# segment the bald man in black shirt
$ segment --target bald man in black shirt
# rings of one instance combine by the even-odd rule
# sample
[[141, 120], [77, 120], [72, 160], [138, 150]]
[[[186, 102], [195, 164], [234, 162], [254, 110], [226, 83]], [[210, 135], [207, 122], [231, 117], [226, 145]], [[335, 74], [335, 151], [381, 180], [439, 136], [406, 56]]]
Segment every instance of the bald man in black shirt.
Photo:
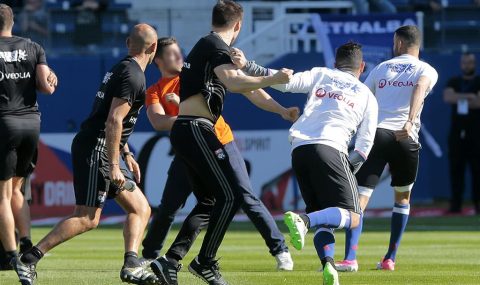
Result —
[[[61, 243], [97, 227], [106, 198], [113, 198], [128, 213], [124, 226], [124, 244], [125, 248], [124, 263], [120, 273], [121, 281], [136, 284], [156, 284], [157, 278], [141, 266], [137, 253], [142, 237], [150, 216], [150, 207], [144, 195], [138, 187], [124, 191], [126, 180], [140, 182], [140, 171], [138, 165], [129, 151], [127, 141], [132, 132], [141, 108], [144, 104], [146, 87], [144, 72], [148, 64], [152, 63], [156, 50], [157, 34], [153, 28], [145, 24], [139, 24], [134, 27], [127, 40], [128, 55], [106, 73], [97, 92], [91, 114], [82, 124], [80, 132], [76, 135], [72, 144], [73, 175], [76, 204], [73, 214], [65, 218], [35, 246], [20, 258], [15, 259], [14, 266], [22, 284], [34, 284], [36, 277], [35, 267], [44, 254]], [[120, 169], [119, 162], [121, 152], [126, 165], [134, 178], [124, 169]]]

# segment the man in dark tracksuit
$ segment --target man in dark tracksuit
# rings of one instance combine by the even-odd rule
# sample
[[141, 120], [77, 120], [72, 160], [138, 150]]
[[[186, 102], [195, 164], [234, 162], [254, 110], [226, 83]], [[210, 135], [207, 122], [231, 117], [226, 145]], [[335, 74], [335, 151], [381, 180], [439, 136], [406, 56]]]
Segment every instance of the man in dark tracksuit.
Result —
[[[214, 130], [214, 126], [221, 114], [225, 95], [228, 88], [231, 92], [245, 93], [265, 87], [289, 81], [292, 71], [284, 69], [272, 76], [254, 77], [240, 75], [237, 68], [233, 65], [230, 55], [230, 46], [235, 40], [240, 32], [243, 10], [239, 4], [233, 1], [225, 0], [217, 3], [213, 9], [212, 18], [213, 32], [200, 39], [189, 54], [180, 75], [180, 96], [179, 115], [173, 125], [170, 138], [173, 147], [177, 156], [185, 163], [197, 200], [214, 199], [215, 203], [211, 212], [208, 228], [199, 253], [189, 265], [189, 271], [209, 284], [223, 285], [227, 284], [220, 274], [218, 263], [215, 259], [219, 247], [230, 223], [243, 201], [242, 191], [226, 150], [217, 137]], [[171, 264], [167, 266], [160, 257], [153, 262], [151, 268], [160, 279], [166, 283], [177, 282], [176, 272], [177, 268]], [[172, 271], [175, 276], [169, 276]], [[167, 275], [170, 280], [164, 280]]]
[[[271, 215], [261, 201], [254, 195], [244, 160], [236, 144], [230, 127], [220, 115], [215, 125], [216, 136], [225, 148], [242, 190], [243, 201], [242, 209], [252, 221], [264, 239], [270, 251], [271, 255], [275, 257], [277, 262], [277, 270], [293, 270], [293, 263], [283, 236]], [[147, 114], [152, 125], [157, 131], [170, 131], [172, 123], [178, 115], [180, 80], [179, 76], [183, 63], [183, 58], [178, 44], [174, 38], [159, 38], [157, 45], [157, 53], [155, 57], [155, 61], [163, 77], [147, 89], [146, 100]], [[188, 180], [187, 169], [181, 160], [175, 155], [168, 172], [168, 176], [163, 193], [161, 202], [155, 214], [143, 243], [144, 248], [142, 252], [144, 258], [149, 259], [158, 258], [176, 214], [181, 209], [192, 192], [192, 188]], [[189, 216], [176, 240], [164, 257], [178, 261], [183, 259], [202, 228], [208, 224], [209, 214], [213, 205], [213, 200], [201, 201], [195, 212]], [[286, 120], [295, 121], [298, 116], [298, 108], [284, 108], [260, 89], [252, 94], [245, 94], [249, 99], [260, 108], [279, 114]], [[249, 68], [245, 69], [247, 74], [250, 69], [256, 75], [268, 75], [268, 69], [257, 70], [251, 62]]]
[[480, 214], [480, 109], [480, 76], [476, 75], [476, 68], [475, 55], [470, 53], [462, 54], [461, 63], [462, 75], [454, 77], [450, 79], [444, 92], [444, 101], [452, 105], [451, 126], [449, 137], [449, 149], [451, 192], [450, 212], [455, 213], [461, 212], [463, 199], [463, 195], [465, 188], [465, 174], [467, 163], [470, 167], [472, 180], [472, 198], [477, 215]]

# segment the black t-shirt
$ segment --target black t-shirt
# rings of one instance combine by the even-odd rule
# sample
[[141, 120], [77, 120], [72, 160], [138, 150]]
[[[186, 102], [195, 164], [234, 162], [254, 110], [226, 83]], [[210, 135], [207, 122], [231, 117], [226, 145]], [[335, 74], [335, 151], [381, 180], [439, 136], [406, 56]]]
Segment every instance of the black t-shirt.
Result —
[[224, 99], [227, 90], [223, 83], [219, 80], [214, 72], [215, 67], [225, 64], [232, 64], [230, 56], [230, 47], [222, 40], [218, 34], [212, 32], [199, 40], [187, 57], [180, 75], [180, 99], [183, 101], [192, 96], [200, 93], [204, 96], [212, 116], [216, 121], [222, 112]]
[[81, 130], [91, 134], [97, 137], [104, 137], [105, 133], [105, 126], [113, 99], [114, 97], [123, 99], [127, 101], [131, 108], [123, 121], [123, 128], [121, 140], [121, 146], [125, 145], [131, 133], [132, 133], [140, 111], [144, 103], [145, 97], [146, 85], [144, 72], [136, 61], [132, 57], [128, 56], [115, 65], [110, 71], [105, 74], [95, 99], [92, 111], [88, 118], [82, 123]]
[[0, 37], [0, 116], [7, 115], [20, 115], [38, 113], [36, 86], [36, 67], [40, 64], [47, 64], [45, 53], [42, 47], [29, 39], [14, 36], [12, 37]]
[[[452, 106], [451, 118], [452, 116], [452, 126], [464, 129], [470, 127], [477, 128], [476, 133], [480, 128], [480, 109], [470, 109], [467, 115], [458, 114], [457, 109], [457, 103]], [[452, 88], [455, 92], [464, 93], [473, 93], [479, 96], [478, 94], [480, 91], [480, 76], [476, 76], [470, 80], [465, 80], [460, 76], [451, 78], [448, 82], [446, 86]]]

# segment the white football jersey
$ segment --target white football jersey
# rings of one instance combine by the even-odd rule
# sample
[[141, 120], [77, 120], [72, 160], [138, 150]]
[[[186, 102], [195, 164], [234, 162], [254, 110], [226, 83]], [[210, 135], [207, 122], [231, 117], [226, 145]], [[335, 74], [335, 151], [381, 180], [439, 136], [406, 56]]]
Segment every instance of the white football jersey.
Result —
[[373, 145], [377, 123], [378, 106], [375, 98], [369, 89], [353, 75], [336, 69], [322, 68], [313, 68], [312, 70], [294, 74], [290, 83], [282, 85], [276, 85], [272, 87], [283, 92], [300, 93], [305, 93], [309, 94], [307, 102], [302, 115], [292, 126], [290, 130], [290, 139], [293, 149], [299, 146], [309, 144], [322, 144], [330, 146], [346, 154], [348, 153], [348, 146], [354, 134], [358, 131], [355, 147], [363, 156], [367, 157]]
[[[425, 95], [426, 97], [433, 88], [438, 79], [438, 74], [435, 69], [428, 64], [411, 55], [405, 54], [380, 63], [372, 70], [364, 83], [374, 93], [377, 100], [379, 109], [378, 120], [378, 127], [395, 131], [401, 130], [407, 121], [410, 108], [410, 100], [415, 86], [421, 76], [425, 76], [429, 78], [431, 83]], [[412, 139], [418, 142], [418, 132], [420, 128], [420, 119], [421, 109], [418, 116], [415, 120], [412, 129]]]

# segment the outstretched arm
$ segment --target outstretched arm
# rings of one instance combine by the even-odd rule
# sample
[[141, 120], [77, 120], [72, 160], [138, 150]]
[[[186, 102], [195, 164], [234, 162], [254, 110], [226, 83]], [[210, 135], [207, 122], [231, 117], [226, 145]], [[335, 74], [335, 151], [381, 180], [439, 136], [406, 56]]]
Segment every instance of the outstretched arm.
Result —
[[285, 108], [271, 97], [267, 92], [262, 89], [259, 89], [254, 91], [250, 92], [244, 94], [253, 104], [262, 109], [269, 112], [275, 113], [279, 115], [284, 119], [291, 122], [295, 122], [298, 119], [300, 111], [298, 107], [293, 107]]
[[147, 112], [147, 116], [153, 128], [157, 131], [170, 131], [177, 117], [176, 116], [172, 116], [166, 115], [164, 109], [160, 103], [156, 103], [149, 106], [148, 107]]
[[244, 93], [277, 84], [283, 84], [288, 83], [292, 75], [293, 71], [288, 69], [283, 69], [277, 72], [275, 75], [258, 77], [245, 76], [238, 73], [238, 70], [235, 65], [231, 64], [224, 64], [216, 67], [214, 71], [219, 79], [227, 88], [229, 90], [236, 93]]

